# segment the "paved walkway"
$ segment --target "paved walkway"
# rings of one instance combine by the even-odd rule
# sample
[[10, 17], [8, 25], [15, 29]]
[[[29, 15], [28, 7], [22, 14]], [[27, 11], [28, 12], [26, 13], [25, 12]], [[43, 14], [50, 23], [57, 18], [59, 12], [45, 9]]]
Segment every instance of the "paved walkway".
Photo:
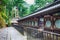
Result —
[[0, 40], [26, 40], [28, 39], [24, 37], [26, 36], [21, 35], [14, 27], [7, 27], [9, 28], [0, 29]]

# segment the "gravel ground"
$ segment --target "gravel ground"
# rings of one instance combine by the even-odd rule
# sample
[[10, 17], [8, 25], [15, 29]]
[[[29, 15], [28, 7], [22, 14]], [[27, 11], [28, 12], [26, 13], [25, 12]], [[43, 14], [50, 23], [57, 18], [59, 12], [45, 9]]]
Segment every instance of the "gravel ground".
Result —
[[24, 36], [20, 33], [13, 27], [9, 27], [1, 29], [0, 30], [0, 40], [27, 40], [26, 35]]

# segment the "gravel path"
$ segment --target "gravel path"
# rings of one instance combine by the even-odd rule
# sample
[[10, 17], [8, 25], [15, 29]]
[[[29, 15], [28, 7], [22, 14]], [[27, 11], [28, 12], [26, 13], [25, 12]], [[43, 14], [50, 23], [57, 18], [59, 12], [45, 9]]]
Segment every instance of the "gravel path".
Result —
[[14, 27], [8, 27], [6, 28], [0, 29], [0, 40], [26, 40], [25, 36], [21, 35]]

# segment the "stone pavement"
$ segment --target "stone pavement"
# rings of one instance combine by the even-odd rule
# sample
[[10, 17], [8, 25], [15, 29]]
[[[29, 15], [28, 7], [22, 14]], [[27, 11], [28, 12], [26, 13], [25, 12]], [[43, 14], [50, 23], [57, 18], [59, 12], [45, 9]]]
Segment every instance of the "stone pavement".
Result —
[[27, 40], [26, 35], [24, 36], [20, 34], [22, 33], [20, 33], [13, 27], [9, 27], [1, 29], [0, 30], [0, 40]]

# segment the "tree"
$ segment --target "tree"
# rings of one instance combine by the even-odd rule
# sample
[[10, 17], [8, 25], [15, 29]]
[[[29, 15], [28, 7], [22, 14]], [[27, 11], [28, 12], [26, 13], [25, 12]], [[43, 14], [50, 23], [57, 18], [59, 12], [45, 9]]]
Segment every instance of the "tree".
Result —
[[36, 0], [35, 3], [36, 1], [36, 5], [37, 5], [41, 8], [42, 8], [52, 3], [54, 1], [52, 0]]

